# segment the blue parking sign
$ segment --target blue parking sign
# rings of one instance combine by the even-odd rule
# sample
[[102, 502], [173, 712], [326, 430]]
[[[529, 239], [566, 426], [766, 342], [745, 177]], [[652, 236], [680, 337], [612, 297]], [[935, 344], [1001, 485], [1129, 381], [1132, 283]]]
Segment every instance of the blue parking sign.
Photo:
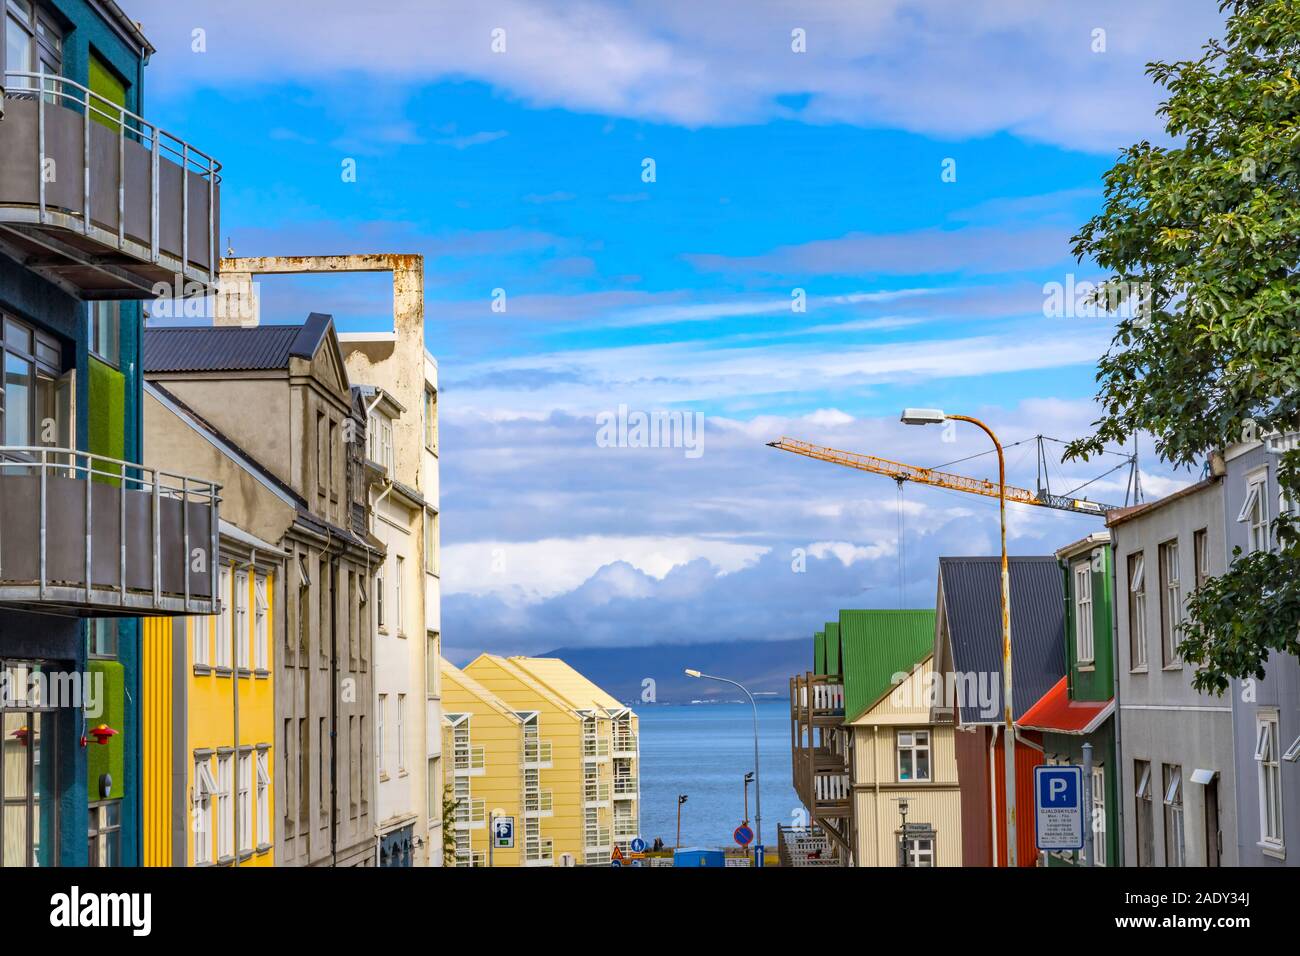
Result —
[[1082, 768], [1078, 766], [1057, 766], [1039, 765], [1034, 772], [1036, 844], [1040, 850], [1077, 850], [1083, 848], [1083, 803]]

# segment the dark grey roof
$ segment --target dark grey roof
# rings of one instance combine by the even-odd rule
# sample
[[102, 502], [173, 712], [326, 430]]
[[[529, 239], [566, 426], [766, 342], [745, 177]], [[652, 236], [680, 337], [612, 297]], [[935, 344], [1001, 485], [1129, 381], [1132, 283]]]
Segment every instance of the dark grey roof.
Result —
[[304, 324], [237, 327], [148, 328], [143, 333], [143, 369], [145, 373], [270, 370], [288, 368], [291, 357], [311, 359], [332, 322], [332, 316], [312, 312]]
[[[1062, 571], [1053, 556], [1009, 557], [1013, 676], [1013, 716], [1017, 720], [1065, 675], [1064, 597]], [[962, 723], [998, 723], [1002, 721], [1002, 680], [1003, 663], [999, 557], [941, 557], [939, 571], [954, 669], [961, 674], [990, 675], [996, 675], [996, 717], [981, 714], [978, 701], [961, 700]]]

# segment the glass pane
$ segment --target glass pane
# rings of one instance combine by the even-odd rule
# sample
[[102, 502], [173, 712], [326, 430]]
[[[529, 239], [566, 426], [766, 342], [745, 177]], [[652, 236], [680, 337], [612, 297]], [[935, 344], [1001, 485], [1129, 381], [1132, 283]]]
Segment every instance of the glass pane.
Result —
[[33, 851], [34, 864], [38, 866], [49, 867], [57, 865], [57, 813], [58, 809], [56, 731], [57, 714], [51, 712], [33, 714], [32, 726], [35, 730], [33, 738], [34, 779], [33, 784], [35, 819], [33, 829], [35, 844]]
[[27, 327], [15, 321], [6, 319], [4, 325], [4, 343], [7, 347], [31, 355], [31, 332]]
[[4, 368], [5, 407], [4, 414], [4, 434], [5, 444], [13, 446], [32, 445], [30, 431], [31, 399], [31, 363], [6, 352]]
[[[10, 72], [26, 73], [31, 71], [31, 41], [29, 35], [11, 14], [7, 19], [5, 69]], [[9, 85], [19, 89], [29, 87], [30, 81], [25, 78], [14, 77]]]
[[28, 749], [31, 744], [32, 731], [27, 713], [6, 712], [0, 720], [0, 746], [3, 750], [3, 776], [0, 780], [0, 791], [3, 795], [3, 823], [4, 843], [0, 851], [0, 864], [6, 867], [27, 866], [27, 827], [28, 819], [27, 800], [30, 783], [28, 772]]

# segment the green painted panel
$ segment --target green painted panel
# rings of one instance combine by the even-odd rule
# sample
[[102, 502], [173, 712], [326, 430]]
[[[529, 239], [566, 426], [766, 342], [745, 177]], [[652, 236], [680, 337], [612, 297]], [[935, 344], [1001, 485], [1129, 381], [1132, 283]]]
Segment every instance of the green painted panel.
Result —
[[826, 674], [837, 675], [841, 673], [842, 664], [841, 659], [841, 650], [840, 631], [838, 623], [828, 622], [825, 629], [826, 641]]
[[826, 658], [826, 644], [824, 632], [816, 632], [814, 635], [814, 659], [813, 674], [825, 674]]
[[[92, 357], [89, 361], [88, 392], [88, 449], [91, 453], [117, 459], [123, 459], [125, 446], [125, 376], [114, 368]], [[96, 476], [96, 480], [117, 485], [118, 478]], [[101, 470], [110, 471], [106, 465]]]
[[[125, 671], [121, 662], [105, 660], [91, 660], [87, 668], [93, 682], [98, 679], [97, 675], [102, 675], [102, 711], [98, 717], [87, 714], [86, 723], [87, 789], [90, 802], [100, 801], [99, 778], [106, 772], [113, 778], [110, 798], [121, 799], [124, 795], [125, 765]], [[103, 723], [119, 732], [105, 744], [99, 744], [89, 730]]]
[[[110, 102], [119, 106], [126, 106], [126, 86], [110, 68], [107, 64], [92, 52], [89, 63], [89, 86], [92, 91]], [[92, 112], [92, 119], [116, 131], [121, 124], [98, 112]], [[103, 103], [97, 105], [97, 110], [107, 110]]]
[[846, 718], [854, 720], [875, 705], [894, 685], [894, 675], [908, 672], [932, 653], [935, 627], [935, 612], [931, 610], [841, 610], [838, 628], [842, 650]]

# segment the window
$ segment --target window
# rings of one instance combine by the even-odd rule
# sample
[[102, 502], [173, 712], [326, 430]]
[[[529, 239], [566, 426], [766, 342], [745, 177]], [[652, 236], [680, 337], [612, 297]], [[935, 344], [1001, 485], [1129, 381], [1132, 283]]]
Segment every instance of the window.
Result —
[[88, 349], [94, 356], [115, 367], [120, 366], [120, 303], [116, 301], [97, 301], [89, 304], [89, 324]]
[[1208, 529], [1201, 529], [1193, 533], [1194, 580], [1196, 589], [1200, 588], [1207, 582], [1209, 574]]
[[254, 575], [254, 665], [257, 670], [263, 672], [267, 671], [269, 666], [268, 617], [269, 606], [268, 599], [268, 580], [266, 575]]
[[1256, 761], [1259, 797], [1260, 843], [1272, 847], [1280, 848], [1283, 844], [1282, 793], [1281, 771], [1279, 758], [1278, 717], [1277, 712], [1261, 712], [1256, 719], [1256, 745], [1254, 757]]
[[0, 417], [3, 421], [2, 444], [14, 447], [42, 445], [70, 447], [75, 443], [69, 432], [71, 415], [69, 378], [62, 378], [62, 351], [57, 341], [28, 325], [5, 316], [3, 320], [3, 338], [0, 342], [0, 366], [3, 372], [3, 384], [0, 393]]
[[309, 823], [310, 793], [310, 757], [311, 753], [309, 724], [306, 718], [298, 718], [298, 762], [299, 808], [298, 815], [299, 833], [305, 833]]
[[375, 590], [376, 594], [376, 620], [377, 626], [380, 631], [386, 631], [385, 612], [385, 590], [384, 571], [382, 565], [376, 572]]
[[1268, 504], [1266, 492], [1267, 471], [1256, 471], [1248, 478], [1245, 498], [1237, 520], [1246, 523], [1248, 527], [1247, 553], [1268, 550], [1270, 546]]
[[247, 671], [250, 665], [249, 654], [250, 653], [248, 619], [248, 574], [242, 571], [235, 575], [234, 603], [234, 618], [233, 623], [236, 659], [236, 668]]
[[1144, 553], [1138, 552], [1129, 556], [1127, 560], [1128, 574], [1129, 600], [1128, 604], [1129, 614], [1130, 667], [1133, 670], [1145, 670], [1147, 665], [1146, 603]]
[[898, 731], [897, 736], [897, 768], [899, 781], [927, 781], [931, 780], [930, 761], [930, 731]]
[[220, 573], [221, 611], [216, 622], [215, 647], [216, 645], [215, 664], [218, 668], [231, 668], [231, 646], [233, 623], [231, 568], [222, 566]]
[[406, 773], [405, 760], [406, 743], [405, 736], [405, 694], [399, 694], [397, 698], [396, 717], [397, 745], [397, 768], [399, 773]]
[[933, 836], [917, 836], [915, 837], [900, 837], [900, 842], [904, 859], [901, 865], [909, 867], [934, 867], [934, 847], [935, 841]]
[[368, 772], [360, 760], [351, 759], [351, 754], [359, 754], [360, 749], [357, 734], [357, 725], [356, 718], [350, 715], [348, 719], [349, 775], [349, 809], [351, 818], [356, 820], [358, 813], [359, 783], [359, 773]]
[[1154, 867], [1153, 804], [1151, 790], [1151, 767], [1148, 761], [1134, 760], [1135, 797], [1138, 867]]
[[438, 796], [438, 782], [440, 778], [440, 757], [430, 757], [428, 759], [426, 785], [428, 826], [432, 829], [441, 823], [442, 810]]
[[[52, 20], [38, 7], [34, 7], [30, 0], [7, 0], [5, 23], [6, 51], [4, 70], [9, 73], [42, 73], [58, 76], [61, 72], [62, 39], [61, 32]], [[13, 77], [7, 84], [13, 89], [36, 89], [37, 81], [29, 77]], [[46, 80], [46, 90], [55, 90], [57, 82]], [[54, 97], [47, 95], [47, 102], [54, 102]]]
[[217, 760], [218, 765], [217, 784], [217, 828], [219, 861], [233, 857], [234, 853], [234, 785], [232, 759], [232, 754], [219, 754]]
[[424, 442], [427, 449], [433, 452], [437, 453], [437, 402], [436, 391], [426, 387], [424, 392], [423, 415]]
[[255, 798], [256, 802], [257, 840], [259, 846], [270, 846], [273, 842], [270, 821], [270, 795], [271, 781], [269, 768], [270, 764], [269, 748], [261, 747], [256, 754], [256, 789]]
[[317, 468], [317, 493], [323, 495], [327, 492], [328, 470], [328, 449], [327, 422], [325, 412], [318, 411], [316, 416]]
[[1185, 865], [1184, 819], [1183, 811], [1181, 766], [1165, 764], [1164, 769], [1164, 798], [1165, 848], [1166, 866], [1181, 867]]
[[[358, 716], [359, 726], [359, 767], [363, 768], [367, 766], [366, 759], [365, 744], [367, 740], [366, 719], [365, 714]], [[360, 789], [361, 812], [366, 812], [368, 795], [368, 782], [371, 775], [367, 772], [363, 771], [359, 773], [360, 779]]]
[[438, 512], [431, 510], [426, 510], [424, 524], [424, 561], [426, 574], [435, 575], [440, 574], [438, 548], [439, 541], [438, 528]]
[[251, 851], [253, 844], [253, 833], [252, 777], [253, 775], [252, 754], [245, 752], [238, 756], [238, 848], [241, 853]]
[[121, 865], [121, 810], [120, 801], [113, 800], [89, 806], [88, 857], [88, 864], [93, 867], [113, 867]]
[[396, 555], [395, 580], [395, 616], [396, 632], [398, 636], [404, 636], [405, 628], [403, 583], [404, 585], [404, 558]]
[[1093, 851], [1093, 864], [1097, 866], [1107, 866], [1106, 794], [1104, 766], [1096, 765], [1092, 769], [1091, 780]]
[[1161, 586], [1160, 595], [1160, 611], [1162, 650], [1162, 662], [1165, 667], [1177, 666], [1182, 663], [1177, 650], [1179, 642], [1179, 631], [1182, 620], [1183, 609], [1179, 576], [1179, 552], [1177, 539], [1159, 545], [1159, 566]]
[[328, 801], [329, 789], [328, 776], [329, 756], [327, 752], [328, 738], [326, 719], [321, 717], [318, 722], [318, 785], [320, 826], [325, 827], [329, 822], [329, 812]]
[[369, 419], [368, 436], [368, 455], [371, 460], [390, 472], [394, 470], [394, 453], [392, 420], [379, 412], [372, 412]]
[[386, 739], [386, 720], [387, 694], [379, 694], [378, 699], [377, 716], [377, 770], [382, 779], [386, 774], [385, 767]]
[[1094, 662], [1092, 588], [1092, 580], [1091, 565], [1087, 560], [1076, 565], [1074, 569], [1075, 591], [1075, 612], [1076, 652], [1077, 662], [1081, 664]]
[[213, 834], [215, 829], [212, 800], [219, 792], [219, 788], [210, 771], [210, 759], [206, 756], [196, 756], [194, 770], [194, 790], [193, 827], [195, 836], [194, 847], [194, 861], [196, 865], [213, 863]]
[[327, 481], [331, 500], [337, 501], [340, 482], [336, 481], [335, 468], [337, 450], [339, 446], [338, 435], [338, 423], [331, 418], [329, 425], [328, 432], [327, 458], [326, 463], [328, 476]]
[[105, 658], [112, 659], [117, 657], [118, 649], [118, 635], [117, 620], [99, 618], [89, 621], [90, 630], [89, 656], [93, 658]]
[[433, 698], [438, 696], [440, 661], [440, 638], [438, 632], [430, 631], [426, 633], [426, 697]]

